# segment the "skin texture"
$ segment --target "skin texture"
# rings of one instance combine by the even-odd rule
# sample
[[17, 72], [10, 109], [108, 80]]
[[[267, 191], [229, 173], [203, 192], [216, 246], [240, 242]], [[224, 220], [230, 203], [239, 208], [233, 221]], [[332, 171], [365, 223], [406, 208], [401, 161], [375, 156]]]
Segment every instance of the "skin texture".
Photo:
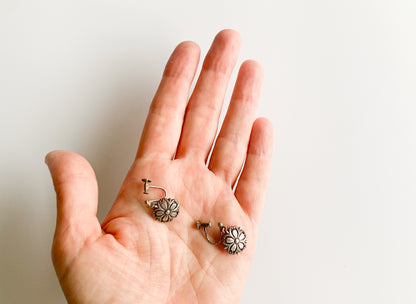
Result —
[[[94, 171], [83, 157], [69, 151], [53, 151], [46, 156], [46, 162], [50, 170], [57, 195], [57, 222], [52, 251], [52, 260], [63, 291], [69, 303], [238, 303], [255, 250], [258, 222], [263, 204], [271, 164], [273, 131], [271, 123], [265, 118], [254, 119], [264, 73], [256, 61], [246, 61], [241, 65], [229, 107], [223, 124], [215, 143], [219, 117], [230, 75], [236, 62], [241, 42], [239, 34], [232, 30], [224, 30], [217, 34], [206, 57], [194, 91], [188, 101], [189, 91], [199, 60], [199, 48], [194, 42], [183, 42], [176, 47], [167, 64], [159, 87], [152, 102], [134, 162], [106, 219], [100, 224], [97, 218], [98, 190]], [[209, 244], [195, 225], [197, 219], [214, 222], [209, 232], [211, 238], [216, 240], [220, 237], [217, 222], [243, 227], [249, 244], [240, 255], [229, 255], [221, 245], [215, 246]], [[154, 219], [150, 208], [143, 203], [147, 199], [156, 199], [164, 196], [160, 190], [150, 189], [148, 194], [143, 194], [142, 178], [151, 178], [152, 184], [167, 188], [168, 196], [178, 200], [181, 208], [178, 217], [165, 224]], [[213, 146], [212, 156], [207, 164], [208, 155]]]

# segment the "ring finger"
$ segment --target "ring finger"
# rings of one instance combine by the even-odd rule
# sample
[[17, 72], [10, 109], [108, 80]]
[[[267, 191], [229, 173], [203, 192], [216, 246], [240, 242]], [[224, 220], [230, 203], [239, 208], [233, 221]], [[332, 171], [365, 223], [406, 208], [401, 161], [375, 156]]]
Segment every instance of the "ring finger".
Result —
[[253, 124], [258, 103], [263, 79], [263, 70], [260, 64], [252, 60], [242, 63], [237, 79], [228, 110], [222, 127], [216, 141], [209, 165], [210, 170], [214, 172], [217, 176], [221, 176], [228, 184], [233, 185], [241, 169], [245, 159], [251, 130]]

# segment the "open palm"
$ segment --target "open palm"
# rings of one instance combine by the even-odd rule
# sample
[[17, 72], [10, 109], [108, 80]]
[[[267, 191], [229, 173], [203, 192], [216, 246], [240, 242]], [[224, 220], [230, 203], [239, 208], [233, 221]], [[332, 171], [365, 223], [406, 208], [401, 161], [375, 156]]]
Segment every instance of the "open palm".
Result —
[[[242, 63], [223, 125], [215, 142], [221, 108], [230, 75], [236, 62], [240, 46], [240, 36], [233, 30], [224, 30], [217, 35], [206, 57], [195, 88], [188, 102], [189, 91], [199, 60], [199, 48], [194, 42], [183, 42], [176, 48], [168, 62], [160, 85], [150, 108], [135, 160], [109, 213], [101, 225], [96, 217], [98, 198], [97, 184], [92, 168], [84, 158], [71, 152], [55, 151], [48, 154], [46, 161], [50, 169], [57, 194], [57, 223], [52, 253], [54, 264], [61, 286], [69, 303], [236, 303], [240, 297], [255, 249], [257, 227], [268, 178], [272, 149], [272, 126], [265, 118], [254, 119], [263, 76], [261, 66], [253, 60]], [[247, 236], [247, 247], [238, 255], [228, 254], [221, 245], [212, 246], [195, 226], [197, 220], [214, 223], [209, 232], [212, 239], [217, 240], [220, 236], [217, 221], [227, 226], [242, 226]], [[181, 206], [178, 217], [167, 223], [156, 221], [144, 200], [162, 198], [162, 191], [152, 189], [144, 195], [142, 178], [152, 179], [152, 184], [166, 188], [169, 197], [177, 200]], [[206, 164], [212, 147], [212, 155]]]

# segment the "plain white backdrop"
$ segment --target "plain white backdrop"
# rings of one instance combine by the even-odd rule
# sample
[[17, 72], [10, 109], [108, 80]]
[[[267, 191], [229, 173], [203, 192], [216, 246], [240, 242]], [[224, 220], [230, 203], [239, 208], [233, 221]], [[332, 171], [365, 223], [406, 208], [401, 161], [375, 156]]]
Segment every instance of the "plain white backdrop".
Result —
[[55, 199], [49, 174], [43, 159], [47, 152], [54, 149], [72, 150], [85, 156], [95, 168], [100, 188], [99, 219], [106, 214], [133, 159], [148, 107], [170, 53], [181, 40], [195, 40], [201, 47], [204, 56], [216, 32], [224, 28], [237, 29], [244, 39], [239, 63], [247, 59], [257, 59], [265, 68], [265, 83], [258, 115], [270, 118], [275, 126], [275, 151], [270, 185], [260, 227], [257, 251], [240, 303], [317, 304], [416, 303], [416, 20], [416, 0], [330, 0], [256, 1], [250, 0], [102, 1], [0, 0], [0, 303], [65, 303], [50, 260], [50, 249], [55, 220]]

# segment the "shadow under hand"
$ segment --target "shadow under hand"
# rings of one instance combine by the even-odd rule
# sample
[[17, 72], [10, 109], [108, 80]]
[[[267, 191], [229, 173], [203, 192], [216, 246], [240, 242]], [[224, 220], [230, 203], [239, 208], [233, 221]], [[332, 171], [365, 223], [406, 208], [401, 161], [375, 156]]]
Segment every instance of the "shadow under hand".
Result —
[[79, 153], [85, 157], [91, 164], [96, 174], [99, 190], [99, 202], [97, 214], [98, 219], [102, 222], [105, 218], [115, 199], [127, 173], [134, 160], [141, 134], [147, 115], [149, 106], [157, 86], [160, 71], [154, 71], [150, 78], [149, 73], [152, 69], [145, 67], [143, 62], [139, 62], [141, 66], [139, 74], [135, 70], [131, 78], [128, 72], [123, 75], [119, 75], [118, 84], [116, 83], [112, 89], [111, 94], [102, 101], [103, 106], [99, 110], [98, 119], [96, 116], [94, 126], [92, 126], [93, 131], [89, 133], [90, 139]]
[[[55, 227], [56, 209], [54, 205], [55, 196], [47, 168], [43, 163], [43, 157], [51, 147], [35, 146], [26, 150], [24, 160], [15, 158], [5, 163], [8, 168], [2, 167], [7, 177], [2, 185], [0, 232], [0, 303], [66, 303], [54, 272], [50, 256], [51, 245]], [[77, 128], [62, 133], [62, 126], [57, 126], [58, 130], [54, 134], [59, 137], [63, 133], [76, 139], [71, 142], [71, 138], [63, 138], [64, 147], [82, 155], [90, 162], [96, 173], [99, 189], [98, 219], [102, 221], [111, 207], [127, 172], [134, 159], [147, 112], [160, 76], [160, 70], [156, 70], [148, 63], [142, 61], [134, 63], [128, 61], [125, 65], [117, 63], [115, 68], [109, 67], [110, 73], [106, 81], [111, 84], [101, 95], [103, 99], [86, 97], [87, 104], [66, 105], [72, 108], [70, 113], [78, 113], [83, 111], [81, 120], [73, 114], [62, 115], [63, 124], [71, 125], [78, 122]], [[99, 90], [95, 87], [92, 91], [92, 95]], [[74, 134], [74, 130], [81, 130], [78, 134]], [[106, 85], [99, 83], [100, 87]], [[34, 131], [32, 136], [37, 136]]]
[[[33, 201], [33, 197], [30, 193], [23, 191], [15, 185], [15, 188], [9, 189], [6, 197], [2, 201], [5, 212], [0, 223], [0, 238], [1, 242], [0, 251], [0, 303], [60, 303], [59, 301], [62, 297], [59, 291], [59, 284], [54, 272], [50, 258], [50, 246], [52, 239], [55, 223], [53, 217], [55, 210], [50, 209], [50, 221], [44, 221], [46, 211], [40, 206], [34, 206]], [[27, 208], [28, 205], [33, 205], [32, 209]]]

